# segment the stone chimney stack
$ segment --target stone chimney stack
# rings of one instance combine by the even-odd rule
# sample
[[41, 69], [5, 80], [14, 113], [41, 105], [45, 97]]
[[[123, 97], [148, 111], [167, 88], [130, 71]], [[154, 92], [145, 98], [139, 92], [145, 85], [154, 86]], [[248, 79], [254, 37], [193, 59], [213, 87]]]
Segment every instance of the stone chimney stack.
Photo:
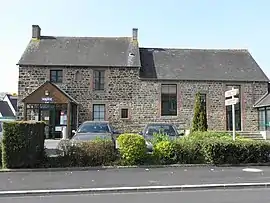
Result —
[[32, 38], [35, 39], [40, 39], [41, 31], [41, 27], [40, 29], [39, 25], [32, 25]]
[[137, 41], [138, 39], [138, 28], [133, 28], [132, 31], [133, 31], [132, 34], [133, 41]]

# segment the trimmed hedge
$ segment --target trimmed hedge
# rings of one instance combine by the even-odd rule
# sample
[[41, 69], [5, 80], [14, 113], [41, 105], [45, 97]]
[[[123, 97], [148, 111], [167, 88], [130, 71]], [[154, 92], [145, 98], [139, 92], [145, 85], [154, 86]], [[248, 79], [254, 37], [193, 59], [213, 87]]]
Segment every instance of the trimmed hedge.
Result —
[[136, 134], [121, 134], [117, 139], [118, 144], [119, 146], [119, 150], [121, 158], [122, 163], [125, 165], [130, 165], [143, 164], [145, 160], [146, 156], [146, 150], [147, 150], [145, 141], [143, 137], [143, 136]]
[[11, 122], [4, 122], [3, 125], [4, 133], [3, 131], [2, 148], [2, 164], [3, 168], [29, 168], [29, 167], [33, 168], [37, 166], [42, 163], [44, 156], [44, 130], [45, 124], [42, 122], [32, 122], [15, 121]]
[[96, 140], [78, 143], [74, 144], [70, 141], [63, 141], [60, 143], [58, 148], [63, 152], [62, 156], [54, 158], [48, 158], [48, 162], [46, 167], [79, 167], [94, 166], [109, 165], [113, 164], [118, 158], [117, 153], [111, 140], [104, 140]]

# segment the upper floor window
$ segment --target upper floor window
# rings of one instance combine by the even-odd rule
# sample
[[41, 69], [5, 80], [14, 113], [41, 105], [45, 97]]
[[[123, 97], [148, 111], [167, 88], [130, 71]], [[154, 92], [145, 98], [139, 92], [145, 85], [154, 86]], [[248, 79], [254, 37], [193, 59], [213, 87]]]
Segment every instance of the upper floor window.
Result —
[[95, 70], [94, 73], [94, 90], [104, 90], [105, 78], [105, 71], [103, 70]]
[[177, 85], [175, 84], [163, 84], [161, 90], [161, 116], [177, 116]]
[[50, 81], [56, 83], [62, 83], [63, 81], [63, 71], [61, 70], [50, 70]]

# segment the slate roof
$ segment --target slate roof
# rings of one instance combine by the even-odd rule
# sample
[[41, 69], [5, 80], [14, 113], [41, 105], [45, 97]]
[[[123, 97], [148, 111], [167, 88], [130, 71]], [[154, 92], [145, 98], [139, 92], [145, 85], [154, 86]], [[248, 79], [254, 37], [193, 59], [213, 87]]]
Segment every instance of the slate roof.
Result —
[[198, 49], [173, 49], [151, 48], [140, 48], [140, 55], [142, 68], [141, 70], [140, 77], [144, 79], [178, 80], [209, 80], [232, 81], [270, 81], [247, 50], [232, 50]]
[[28, 95], [24, 98], [22, 99], [23, 103], [26, 99], [27, 98], [33, 94], [37, 91], [43, 86], [49, 83], [50, 84], [56, 88], [57, 89], [63, 94], [72, 102], [76, 104], [80, 104], [78, 102], [65, 91], [60, 87], [54, 83], [50, 82], [51, 81], [47, 81], [41, 85], [37, 88], [32, 93]]
[[264, 107], [270, 106], [270, 94], [268, 93], [267, 93], [259, 99], [254, 105], [255, 108]]
[[17, 97], [10, 94], [7, 94], [8, 97], [12, 105], [16, 112], [17, 112]]
[[62, 37], [43, 36], [38, 40], [32, 38], [27, 47], [17, 65], [30, 65], [51, 66], [49, 65], [58, 66], [102, 66], [139, 67], [140, 65], [139, 52], [137, 43], [133, 43], [132, 37]]
[[15, 116], [10, 108], [8, 104], [8, 102], [4, 101], [0, 101], [0, 112], [3, 117], [13, 117]]

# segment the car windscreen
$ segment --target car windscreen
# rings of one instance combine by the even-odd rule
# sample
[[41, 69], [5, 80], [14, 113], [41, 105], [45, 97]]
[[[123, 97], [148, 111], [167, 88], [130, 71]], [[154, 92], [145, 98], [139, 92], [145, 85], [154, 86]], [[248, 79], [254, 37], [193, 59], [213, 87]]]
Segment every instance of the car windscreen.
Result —
[[109, 124], [103, 123], [85, 123], [81, 125], [78, 130], [78, 133], [109, 133], [110, 131], [108, 125]]
[[153, 136], [154, 133], [164, 133], [170, 136], [176, 136], [176, 134], [175, 130], [172, 125], [150, 125], [148, 126], [147, 126], [145, 131], [145, 135], [149, 136]]

